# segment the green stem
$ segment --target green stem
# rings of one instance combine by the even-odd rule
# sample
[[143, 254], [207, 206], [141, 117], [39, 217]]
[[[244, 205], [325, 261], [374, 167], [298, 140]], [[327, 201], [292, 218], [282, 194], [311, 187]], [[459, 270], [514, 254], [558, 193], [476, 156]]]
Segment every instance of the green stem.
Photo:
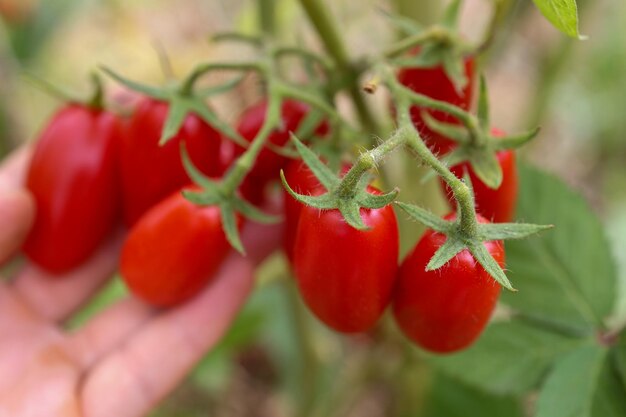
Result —
[[350, 81], [348, 90], [354, 104], [361, 123], [369, 132], [374, 133], [378, 132], [378, 127], [374, 118], [370, 110], [365, 101], [358, 82], [360, 76], [352, 64], [344, 44], [340, 36], [335, 22], [329, 12], [329, 8], [319, 0], [299, 0], [302, 6], [313, 24], [323, 43], [328, 53], [336, 63], [339, 71], [343, 72]]
[[274, 37], [276, 33], [276, 19], [275, 0], [258, 0], [258, 5], [259, 9], [258, 12], [260, 27], [264, 35], [270, 38]]
[[360, 155], [352, 167], [344, 177], [337, 188], [337, 192], [340, 197], [345, 199], [349, 199], [354, 197], [357, 191], [357, 185], [364, 173], [369, 170], [376, 167], [381, 160], [392, 151], [405, 144], [407, 139], [407, 135], [405, 130], [399, 129], [387, 140], [380, 145]]

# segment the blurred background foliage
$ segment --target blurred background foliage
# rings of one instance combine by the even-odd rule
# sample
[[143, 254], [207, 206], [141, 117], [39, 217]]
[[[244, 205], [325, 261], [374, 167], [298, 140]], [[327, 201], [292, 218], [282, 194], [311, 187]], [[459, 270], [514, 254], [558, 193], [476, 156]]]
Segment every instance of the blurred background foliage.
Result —
[[[437, 374], [404, 351], [389, 351], [390, 346], [373, 344], [376, 334], [352, 338], [337, 337], [315, 322], [280, 281], [290, 279], [280, 255], [272, 257], [259, 271], [258, 289], [219, 348], [208, 355], [189, 378], [156, 412], [153, 416], [289, 416], [316, 403], [313, 415], [370, 416], [396, 415], [456, 417], [469, 415], [494, 416], [522, 416], [527, 405], [511, 397], [492, 397]], [[626, 248], [626, 3], [618, 0], [579, 0], [581, 29], [590, 39], [582, 42], [564, 37], [546, 22], [528, 0], [499, 0], [507, 3], [498, 38], [482, 63], [489, 82], [494, 124], [505, 130], [518, 131], [538, 125], [542, 127], [539, 138], [523, 151], [526, 157], [580, 190], [607, 226], [613, 248]], [[239, 47], [211, 45], [207, 40], [210, 33], [228, 29], [256, 31], [255, 0], [0, 0], [0, 156], [31, 140], [59, 103], [28, 83], [22, 73], [32, 73], [76, 92], [87, 91], [87, 73], [104, 64], [132, 78], [158, 84], [165, 81], [159, 65], [159, 51], [168, 55], [177, 75], [182, 75], [199, 61], [236, 58], [247, 52]], [[426, 24], [437, 17], [441, 5], [436, 0], [327, 0], [340, 21], [354, 56], [376, 51], [395, 37], [379, 10], [394, 6]], [[387, 169], [391, 181], [401, 186], [404, 201], [421, 200], [435, 210], [443, 210], [441, 199], [428, 184], [417, 187], [403, 172], [412, 159], [397, 155]], [[288, 40], [316, 45], [316, 40], [294, 0], [278, 0], [280, 34]], [[490, 14], [490, 0], [467, 0], [464, 7], [462, 28], [469, 39], [479, 39]], [[258, 97], [257, 85], [250, 79], [238, 93], [220, 100], [219, 111], [228, 120], [235, 120], [241, 110]], [[123, 284], [116, 278], [68, 326], [79, 326], [92, 315], [126, 293]], [[411, 224], [403, 235], [404, 251], [416, 241], [420, 228]], [[618, 261], [623, 293], [626, 251], [614, 251]], [[376, 97], [381, 121], [387, 111], [385, 98]], [[391, 339], [401, 337], [384, 325], [376, 331]], [[396, 374], [393, 388], [380, 382], [390, 373]], [[110, 84], [114, 96], [123, 94], [116, 85]], [[625, 296], [620, 296], [621, 311], [626, 311]], [[407, 395], [388, 395], [393, 390]], [[384, 121], [392, 128], [389, 116]]]

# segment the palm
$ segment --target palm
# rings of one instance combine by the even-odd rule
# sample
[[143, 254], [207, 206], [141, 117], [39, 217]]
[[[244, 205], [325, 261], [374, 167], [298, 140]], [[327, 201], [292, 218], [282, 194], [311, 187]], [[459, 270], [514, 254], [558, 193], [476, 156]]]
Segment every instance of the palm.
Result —
[[[245, 259], [233, 254], [223, 265], [214, 282], [197, 297], [180, 307], [165, 311], [157, 311], [130, 297], [114, 304], [75, 332], [64, 331], [62, 324], [115, 271], [121, 236], [115, 237], [84, 265], [61, 279], [51, 279], [42, 271], [31, 265], [25, 265], [8, 280], [0, 281], [0, 417], [61, 416], [143, 416], [179, 382], [208, 349], [218, 341], [245, 300], [252, 286], [253, 266], [275, 248], [279, 231], [274, 228], [261, 230], [257, 228], [246, 231], [250, 257]], [[20, 152], [0, 169], [0, 217], [7, 226], [0, 230], [0, 263], [20, 245], [32, 221], [33, 205], [29, 195], [21, 190], [7, 198], [6, 189], [19, 189], [28, 152]]]

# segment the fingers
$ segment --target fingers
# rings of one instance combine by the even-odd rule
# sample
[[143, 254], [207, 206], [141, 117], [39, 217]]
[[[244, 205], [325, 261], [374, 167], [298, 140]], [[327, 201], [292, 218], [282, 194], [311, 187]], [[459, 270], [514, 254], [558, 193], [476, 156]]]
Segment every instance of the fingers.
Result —
[[0, 266], [9, 259], [21, 246], [34, 221], [35, 207], [33, 197], [22, 185], [27, 163], [30, 156], [30, 148], [23, 148], [10, 156], [0, 167], [0, 216], [2, 227], [0, 231]]
[[27, 265], [15, 276], [12, 287], [15, 292], [28, 306], [42, 317], [51, 321], [62, 321], [78, 308], [116, 271], [123, 234], [119, 232], [107, 242], [84, 264], [63, 276], [53, 276], [31, 264]]
[[101, 313], [70, 337], [69, 344], [69, 349], [86, 370], [92, 366], [103, 357], [117, 348], [143, 325], [157, 314], [157, 310], [134, 298], [126, 298], [116, 303]]
[[[114, 416], [121, 417], [138, 417], [144, 415], [179, 383], [202, 356], [219, 341], [250, 293], [253, 281], [253, 269], [250, 262], [234, 254], [223, 265], [214, 282], [194, 299], [178, 308], [166, 312], [152, 320], [147, 326], [118, 351], [104, 359], [87, 377], [82, 388], [83, 408], [86, 417]], [[102, 401], [102, 392], [107, 392], [107, 401]]]

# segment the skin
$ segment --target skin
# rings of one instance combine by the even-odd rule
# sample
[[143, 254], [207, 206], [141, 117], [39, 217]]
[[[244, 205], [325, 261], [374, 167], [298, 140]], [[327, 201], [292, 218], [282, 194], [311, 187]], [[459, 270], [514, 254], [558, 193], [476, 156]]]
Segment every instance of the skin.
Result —
[[[437, 353], [450, 353], [467, 348], [478, 338], [488, 322], [495, 307], [501, 287], [475, 260], [469, 251], [464, 250], [438, 270], [426, 272], [426, 266], [436, 251], [446, 240], [446, 236], [428, 229], [413, 250], [405, 259], [400, 267], [397, 285], [394, 295], [393, 311], [396, 322], [405, 335], [423, 349]], [[484, 242], [488, 250], [500, 265], [504, 267], [504, 248], [501, 241]], [[483, 223], [488, 222], [483, 218], [478, 219]]]
[[[398, 233], [397, 222], [392, 206], [387, 206], [381, 209], [361, 209], [361, 215], [364, 221], [371, 229], [366, 231], [359, 231], [348, 225], [337, 210], [320, 210], [306, 205], [301, 211], [294, 252], [295, 274], [301, 294], [306, 304], [319, 319], [334, 330], [345, 333], [365, 332], [374, 326], [389, 303], [396, 277], [398, 253]], [[376, 191], [370, 187], [370, 192]]]
[[122, 124], [118, 117], [106, 111], [95, 110], [79, 105], [68, 105], [55, 114], [40, 136], [28, 171], [26, 183], [36, 202], [37, 216], [24, 246], [24, 251], [32, 261], [52, 274], [60, 274], [74, 268], [87, 260], [110, 234], [117, 222], [120, 203], [120, 193], [117, 174], [117, 154], [122, 132]]
[[147, 98], [143, 98], [136, 107], [123, 139], [120, 152], [120, 165], [124, 206], [123, 205], [124, 222], [127, 227], [131, 226], [151, 207], [173, 192], [191, 182], [182, 165], [180, 153], [181, 142], [185, 143], [192, 161], [199, 170], [209, 176], [219, 176], [226, 168], [221, 160], [222, 142], [220, 134], [196, 115], [191, 114], [186, 117], [178, 133], [163, 146], [158, 146], [163, 125], [170, 107], [166, 103]]
[[[15, 417], [31, 417], [44, 415], [48, 417], [143, 417], [181, 382], [192, 368], [220, 339], [245, 301], [253, 286], [253, 268], [279, 245], [281, 232], [280, 228], [254, 225], [244, 231], [244, 242], [249, 252], [245, 259], [231, 252], [220, 268], [212, 284], [183, 306], [163, 311], [156, 310], [130, 296], [103, 310], [82, 327], [70, 332], [63, 329], [63, 324], [113, 273], [116, 268], [122, 235], [114, 237], [81, 266], [67, 273], [62, 280], [50, 280], [46, 273], [27, 262], [0, 283], [0, 415]], [[35, 210], [32, 196], [24, 187], [24, 172], [30, 158], [30, 149], [23, 149], [13, 154], [0, 168], [0, 213], [7, 222], [0, 230], [0, 259], [3, 264], [9, 261], [21, 245], [33, 222]]]
[[[437, 66], [429, 68], [404, 68], [399, 71], [398, 80], [404, 85], [417, 92], [438, 100], [449, 102], [467, 111], [472, 105], [474, 86], [474, 72], [475, 64], [474, 57], [467, 57], [465, 61], [465, 73], [469, 81], [461, 92], [457, 91], [454, 85], [445, 72], [442, 66]], [[453, 116], [440, 111], [428, 110], [414, 105], [410, 110], [412, 120], [431, 149], [438, 154], [445, 154], [454, 148], [455, 142], [429, 129], [422, 116], [422, 111], [427, 111], [437, 120], [442, 122], [460, 125], [460, 121]], [[412, 53], [417, 54], [419, 48]]]

